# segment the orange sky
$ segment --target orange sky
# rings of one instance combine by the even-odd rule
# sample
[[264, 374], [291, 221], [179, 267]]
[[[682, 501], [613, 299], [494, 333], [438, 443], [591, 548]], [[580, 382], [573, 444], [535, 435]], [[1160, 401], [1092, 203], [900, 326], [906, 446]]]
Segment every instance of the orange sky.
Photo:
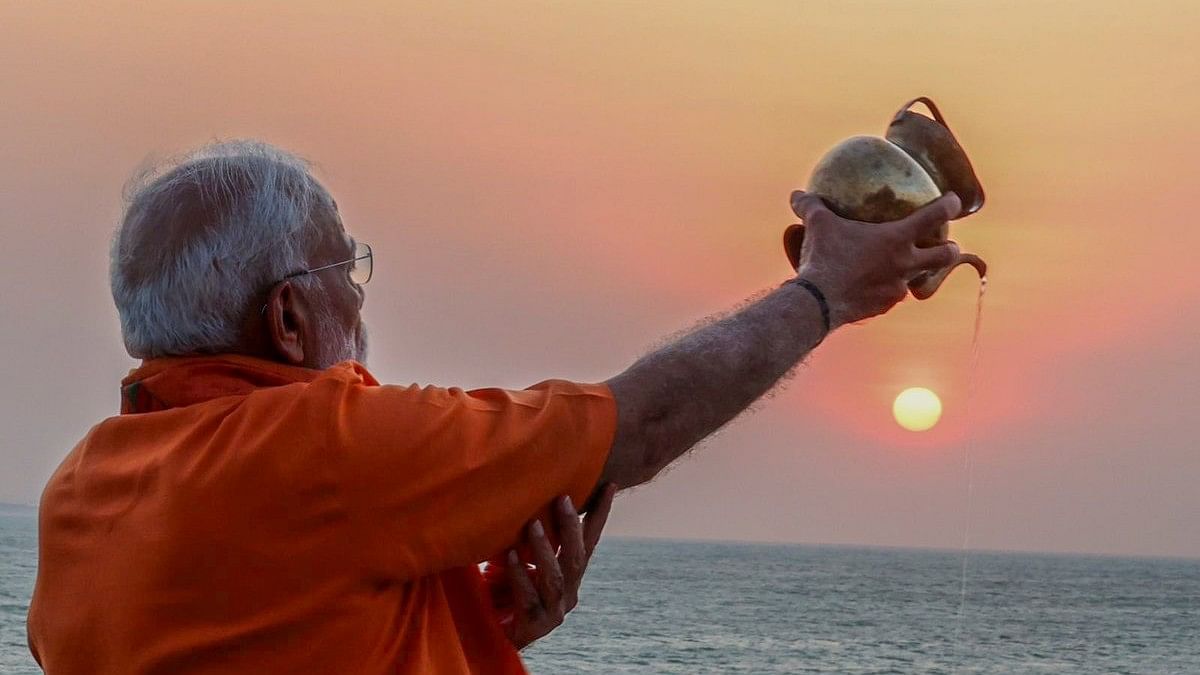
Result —
[[[314, 159], [356, 236], [374, 245], [379, 260], [366, 307], [372, 330], [372, 368], [385, 382], [520, 387], [548, 377], [600, 380], [611, 376], [664, 337], [788, 277], [779, 236], [791, 219], [786, 197], [828, 147], [852, 133], [880, 133], [898, 104], [919, 94], [934, 96], [970, 154], [990, 198], [982, 213], [954, 225], [953, 236], [992, 265], [972, 418], [965, 416], [976, 281], [961, 269], [936, 297], [832, 337], [786, 389], [655, 484], [620, 499], [610, 530], [623, 534], [958, 547], [965, 513], [964, 448], [975, 459], [972, 543], [993, 548], [1200, 555], [1200, 456], [1192, 421], [1200, 402], [1200, 279], [1191, 266], [1200, 235], [1191, 206], [1200, 165], [1200, 6], [1195, 3], [892, 3], [447, 3], [205, 2], [91, 7], [26, 3], [0, 4], [0, 211], [6, 256], [0, 335], [9, 355], [0, 402], [0, 501], [33, 502], [59, 459], [90, 425], [116, 410], [116, 382], [128, 368], [106, 282], [106, 245], [119, 214], [121, 185], [139, 163], [218, 137], [255, 136]], [[929, 386], [944, 398], [943, 423], [927, 434], [904, 432], [890, 420], [890, 399], [907, 386]]]

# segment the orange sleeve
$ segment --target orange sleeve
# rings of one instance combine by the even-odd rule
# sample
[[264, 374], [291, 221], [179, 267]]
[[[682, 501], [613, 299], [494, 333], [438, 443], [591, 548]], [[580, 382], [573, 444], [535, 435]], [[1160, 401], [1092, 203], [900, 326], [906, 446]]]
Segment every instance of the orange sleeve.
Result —
[[335, 463], [340, 466], [356, 549], [370, 572], [393, 578], [414, 578], [446, 569], [479, 563], [489, 555], [516, 543], [522, 526], [556, 497], [565, 493], [581, 506], [596, 488], [615, 434], [617, 406], [607, 385], [548, 380], [525, 390], [484, 389], [468, 391], [456, 388], [377, 386], [343, 382], [334, 390], [328, 452], [336, 453]]

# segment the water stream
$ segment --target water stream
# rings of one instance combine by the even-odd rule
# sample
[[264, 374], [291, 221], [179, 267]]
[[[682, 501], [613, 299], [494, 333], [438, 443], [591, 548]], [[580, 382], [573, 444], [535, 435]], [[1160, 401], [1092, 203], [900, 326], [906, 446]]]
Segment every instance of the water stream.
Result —
[[965, 512], [961, 551], [960, 599], [957, 614], [955, 643], [960, 653], [962, 649], [961, 637], [966, 618], [965, 614], [967, 591], [967, 579], [970, 544], [969, 538], [972, 513], [973, 489], [973, 448], [976, 428], [973, 411], [976, 393], [980, 355], [980, 333], [983, 308], [983, 302], [987, 287], [987, 276], [982, 276], [980, 280], [969, 365], [967, 394], [964, 414], [967, 426], [967, 431], [963, 444], [963, 469], [965, 476], [966, 491], [965, 498]]

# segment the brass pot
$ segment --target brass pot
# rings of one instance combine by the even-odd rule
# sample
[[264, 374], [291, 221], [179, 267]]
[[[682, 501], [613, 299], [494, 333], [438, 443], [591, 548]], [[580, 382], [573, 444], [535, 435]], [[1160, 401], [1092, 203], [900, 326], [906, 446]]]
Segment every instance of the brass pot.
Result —
[[[894, 116], [883, 137], [856, 136], [839, 143], [817, 163], [806, 190], [819, 195], [831, 210], [844, 218], [873, 223], [899, 220], [948, 191], [955, 191], [962, 203], [962, 209], [955, 219], [977, 212], [984, 204], [984, 193], [965, 152], [958, 143], [935, 104], [926, 96], [906, 103]], [[919, 299], [929, 298], [940, 287], [952, 269], [962, 264], [972, 264], [982, 278], [986, 273], [986, 263], [974, 254], [963, 253], [952, 266], [930, 273], [924, 273], [908, 282], [911, 292]], [[798, 224], [788, 228], [784, 235], [785, 252], [794, 269], [798, 267], [805, 228]], [[948, 223], [933, 235], [917, 242], [919, 247], [929, 247], [947, 242]], [[909, 110], [917, 102], [923, 103], [932, 114], [932, 118]]]

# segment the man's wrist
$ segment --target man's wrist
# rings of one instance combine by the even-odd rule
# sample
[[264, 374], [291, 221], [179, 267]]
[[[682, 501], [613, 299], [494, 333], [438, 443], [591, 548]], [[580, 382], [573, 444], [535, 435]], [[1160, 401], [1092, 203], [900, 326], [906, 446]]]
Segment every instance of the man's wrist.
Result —
[[847, 322], [846, 318], [854, 313], [847, 303], [843, 287], [823, 269], [806, 263], [798, 269], [795, 277], [788, 281], [804, 280], [813, 284], [822, 292], [829, 310], [830, 332], [832, 332]]
[[788, 281], [800, 287], [809, 293], [817, 303], [821, 318], [822, 326], [821, 340], [832, 331], [831, 314], [828, 300], [821, 288], [814, 282], [799, 276]]
[[804, 307], [806, 312], [812, 311], [816, 316], [813, 322], [817, 332], [816, 339], [810, 348], [814, 348], [840, 325], [838, 318], [839, 314], [836, 306], [831, 300], [824, 287], [819, 280], [811, 279], [799, 274], [781, 284], [781, 288], [788, 289], [792, 294], [793, 301]]

